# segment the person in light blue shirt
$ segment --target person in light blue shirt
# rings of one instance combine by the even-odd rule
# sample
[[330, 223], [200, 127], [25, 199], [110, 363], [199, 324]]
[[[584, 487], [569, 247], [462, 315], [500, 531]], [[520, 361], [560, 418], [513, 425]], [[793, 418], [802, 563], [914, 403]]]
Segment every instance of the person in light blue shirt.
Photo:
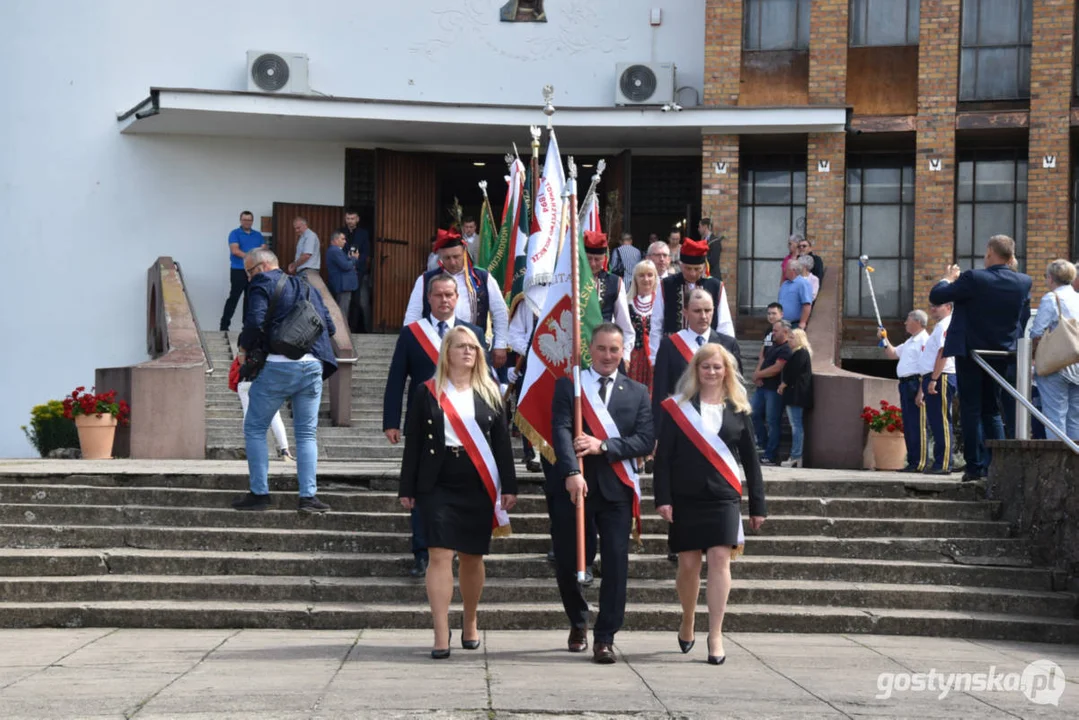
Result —
[[780, 287], [777, 300], [783, 309], [783, 319], [791, 323], [792, 327], [804, 329], [808, 323], [814, 297], [813, 289], [810, 283], [801, 273], [800, 268], [796, 262], [790, 262], [786, 269], [786, 278]]
[[[1042, 298], [1029, 333], [1034, 340], [1034, 351], [1036, 355], [1038, 344], [1048, 331], [1055, 330], [1061, 319], [1079, 318], [1079, 295], [1072, 286], [1077, 274], [1075, 265], [1062, 258], [1049, 263], [1046, 273], [1046, 280], [1049, 291]], [[1043, 412], [1053, 424], [1071, 439], [1079, 439], [1079, 362], [1048, 374], [1038, 373], [1037, 382], [1041, 397]], [[1048, 431], [1055, 438], [1056, 433]]]
[[244, 268], [244, 258], [247, 252], [265, 246], [265, 240], [261, 233], [252, 229], [254, 219], [252, 212], [244, 210], [240, 215], [240, 227], [231, 231], [228, 237], [228, 243], [230, 255], [230, 292], [225, 304], [219, 327], [220, 331], [228, 331], [237, 305], [242, 295], [246, 299], [246, 292], [248, 284], [248, 278]]

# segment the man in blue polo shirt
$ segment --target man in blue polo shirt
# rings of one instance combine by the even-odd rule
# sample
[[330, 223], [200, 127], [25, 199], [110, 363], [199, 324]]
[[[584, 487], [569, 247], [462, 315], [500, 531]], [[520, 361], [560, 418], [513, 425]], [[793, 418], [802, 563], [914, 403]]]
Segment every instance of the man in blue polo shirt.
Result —
[[786, 278], [779, 289], [778, 302], [783, 307], [783, 319], [790, 323], [793, 328], [805, 328], [808, 323], [813, 301], [813, 291], [810, 282], [800, 274], [800, 267], [794, 262], [790, 262], [786, 270]]
[[237, 305], [241, 297], [245, 295], [248, 282], [248, 278], [244, 268], [244, 258], [247, 252], [265, 246], [263, 234], [252, 229], [254, 219], [252, 212], [244, 210], [240, 215], [240, 226], [230, 232], [228, 239], [230, 255], [230, 292], [225, 304], [219, 328], [222, 331], [228, 331]]

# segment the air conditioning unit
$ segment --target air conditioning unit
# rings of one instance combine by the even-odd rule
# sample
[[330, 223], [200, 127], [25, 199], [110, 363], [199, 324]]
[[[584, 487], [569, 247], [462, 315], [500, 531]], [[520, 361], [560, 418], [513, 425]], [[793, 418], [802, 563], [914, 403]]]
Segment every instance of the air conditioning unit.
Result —
[[615, 105], [662, 105], [674, 102], [675, 86], [675, 63], [617, 63], [616, 68]]
[[308, 77], [308, 58], [305, 54], [281, 52], [249, 51], [247, 53], [247, 69], [248, 91], [278, 94], [310, 94]]

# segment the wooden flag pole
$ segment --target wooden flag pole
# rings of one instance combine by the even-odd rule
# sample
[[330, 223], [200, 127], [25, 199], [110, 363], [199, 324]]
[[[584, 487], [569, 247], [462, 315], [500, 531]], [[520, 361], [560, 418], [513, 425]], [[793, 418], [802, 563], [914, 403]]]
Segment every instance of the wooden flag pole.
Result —
[[[583, 433], [581, 390], [581, 342], [579, 272], [578, 204], [577, 195], [577, 168], [572, 156], [568, 159], [569, 177], [568, 189], [570, 194], [569, 213], [571, 256], [571, 289], [573, 324], [572, 366], [574, 381], [574, 437], [580, 437]], [[586, 575], [585, 496], [583, 492], [578, 496], [576, 508], [577, 562], [577, 580], [584, 583]], [[584, 459], [579, 457], [579, 468], [584, 479]]]

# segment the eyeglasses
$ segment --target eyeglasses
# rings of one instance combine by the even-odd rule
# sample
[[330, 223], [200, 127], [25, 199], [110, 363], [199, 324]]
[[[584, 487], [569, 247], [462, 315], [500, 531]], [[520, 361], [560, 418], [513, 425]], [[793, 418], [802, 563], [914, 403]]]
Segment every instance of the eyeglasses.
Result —
[[670, 257], [670, 253], [650, 253], [648, 257], [661, 258], [668, 258]]
[[807, 249], [811, 246], [808, 244], [803, 243], [798, 245], [799, 249]]

